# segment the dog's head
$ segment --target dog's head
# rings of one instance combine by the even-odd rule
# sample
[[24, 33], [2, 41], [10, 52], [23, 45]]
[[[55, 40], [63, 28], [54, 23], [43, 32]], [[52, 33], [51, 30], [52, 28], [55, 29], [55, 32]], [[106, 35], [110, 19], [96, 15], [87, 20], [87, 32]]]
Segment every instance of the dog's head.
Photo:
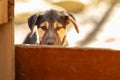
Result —
[[77, 32], [79, 33], [78, 26], [76, 25], [75, 18], [72, 16], [73, 15], [65, 11], [47, 10], [49, 11], [39, 12], [31, 16], [28, 20], [28, 24], [31, 31], [30, 37], [31, 36], [32, 36], [34, 32], [35, 28], [36, 25], [37, 27], [39, 38], [40, 44], [51, 45], [63, 45], [65, 36], [66, 36], [66, 27], [70, 22], [73, 23], [74, 26]]

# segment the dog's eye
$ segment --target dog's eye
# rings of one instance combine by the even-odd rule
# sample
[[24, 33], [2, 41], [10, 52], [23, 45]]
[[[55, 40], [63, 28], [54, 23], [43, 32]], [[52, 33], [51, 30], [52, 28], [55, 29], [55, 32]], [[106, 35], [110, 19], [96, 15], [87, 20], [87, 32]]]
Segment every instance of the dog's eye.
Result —
[[63, 28], [62, 26], [57, 26], [56, 30], [59, 30]]
[[56, 25], [56, 30], [61, 30], [59, 29], [63, 28], [62, 24], [58, 23]]
[[48, 28], [45, 26], [44, 26], [39, 27], [43, 30], [47, 30]]
[[41, 24], [40, 27], [41, 29], [46, 30], [47, 30], [49, 25], [48, 22], [45, 22]]

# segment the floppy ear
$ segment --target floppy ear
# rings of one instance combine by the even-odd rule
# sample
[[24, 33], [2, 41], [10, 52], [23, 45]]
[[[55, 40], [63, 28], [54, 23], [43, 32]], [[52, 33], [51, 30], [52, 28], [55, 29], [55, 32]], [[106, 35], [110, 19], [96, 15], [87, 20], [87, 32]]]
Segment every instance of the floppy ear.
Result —
[[77, 24], [75, 18], [71, 13], [67, 12], [67, 16], [65, 13], [65, 16], [63, 16], [65, 20], [69, 23], [70, 22], [72, 22], [77, 33], [79, 33], [79, 29]]
[[37, 21], [39, 16], [40, 16], [40, 13], [37, 13], [28, 18], [28, 25], [31, 31], [30, 36], [31, 37], [33, 35], [34, 31], [35, 25], [37, 25]]
[[34, 27], [36, 25], [37, 19], [39, 15], [39, 13], [37, 13], [33, 15], [28, 18], [28, 25], [30, 29], [31, 31], [33, 26]]
[[75, 17], [71, 14], [72, 13], [67, 12], [70, 17], [75, 21], [76, 21]]
[[69, 13], [68, 12], [69, 16], [68, 20], [73, 23], [73, 24], [75, 28], [77, 33], [79, 33], [79, 29], [75, 19], [73, 15]]

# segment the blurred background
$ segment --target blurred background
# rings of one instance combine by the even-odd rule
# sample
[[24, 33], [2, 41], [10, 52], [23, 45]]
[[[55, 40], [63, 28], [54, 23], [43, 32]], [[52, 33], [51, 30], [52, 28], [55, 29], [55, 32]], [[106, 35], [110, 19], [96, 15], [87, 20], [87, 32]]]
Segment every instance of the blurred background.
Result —
[[28, 17], [37, 12], [38, 11], [42, 11], [52, 9], [57, 9], [55, 10], [61, 9], [65, 9], [70, 12], [75, 16], [77, 23], [79, 26], [80, 32], [78, 35], [75, 31], [72, 26], [72, 25], [69, 26], [67, 30], [67, 38], [69, 43], [69, 47], [85, 47], [100, 48], [104, 48], [119, 49], [120, 50], [120, 11], [120, 0], [15, 0], [15, 39], [15, 44], [22, 44], [23, 41], [25, 37], [29, 32], [30, 31], [28, 27], [27, 22]]

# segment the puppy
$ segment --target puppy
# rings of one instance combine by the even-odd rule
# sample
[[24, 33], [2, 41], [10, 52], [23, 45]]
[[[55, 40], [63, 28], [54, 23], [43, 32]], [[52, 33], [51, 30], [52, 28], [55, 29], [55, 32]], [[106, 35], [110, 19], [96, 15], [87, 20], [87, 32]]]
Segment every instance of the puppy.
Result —
[[24, 44], [33, 44], [48, 45], [60, 45], [64, 46], [68, 45], [66, 38], [66, 28], [70, 22], [71, 23], [73, 24], [75, 29], [78, 34], [79, 32], [79, 30], [74, 17], [73, 16], [73, 15], [66, 11], [61, 11], [53, 10], [54, 9], [46, 11], [35, 13], [37, 14], [34, 14], [30, 17], [28, 19], [28, 25], [31, 31], [27, 36], [24, 42]]

